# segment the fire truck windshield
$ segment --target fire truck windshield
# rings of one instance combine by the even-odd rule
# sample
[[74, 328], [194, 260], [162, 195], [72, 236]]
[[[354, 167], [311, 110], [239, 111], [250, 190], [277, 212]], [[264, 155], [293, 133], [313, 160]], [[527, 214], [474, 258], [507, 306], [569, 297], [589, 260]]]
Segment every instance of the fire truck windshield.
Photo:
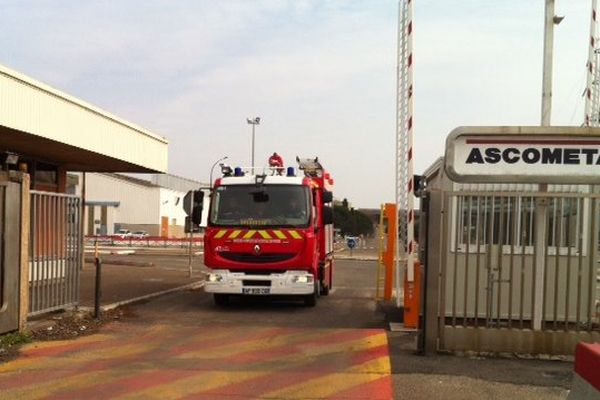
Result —
[[295, 227], [308, 226], [310, 213], [309, 191], [307, 186], [293, 185], [265, 185], [261, 186], [251, 185], [229, 185], [216, 188], [211, 203], [210, 224], [218, 226], [262, 226]]

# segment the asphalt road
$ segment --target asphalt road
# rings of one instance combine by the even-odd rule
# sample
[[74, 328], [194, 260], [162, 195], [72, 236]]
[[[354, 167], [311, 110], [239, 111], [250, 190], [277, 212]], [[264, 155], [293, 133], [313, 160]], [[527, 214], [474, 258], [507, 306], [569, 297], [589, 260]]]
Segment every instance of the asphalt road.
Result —
[[565, 362], [511, 359], [484, 359], [445, 355], [426, 357], [415, 355], [415, 337], [410, 334], [389, 332], [386, 313], [374, 302], [376, 263], [371, 261], [337, 260], [333, 293], [321, 298], [315, 308], [304, 307], [302, 302], [258, 297], [234, 301], [225, 308], [215, 306], [211, 296], [200, 290], [189, 290], [168, 295], [130, 307], [131, 317], [105, 326], [99, 333], [76, 340], [27, 344], [19, 359], [0, 365], [0, 398], [96, 398], [283, 399], [316, 399], [327, 398], [350, 399], [557, 399], [565, 397], [570, 383], [572, 364]]

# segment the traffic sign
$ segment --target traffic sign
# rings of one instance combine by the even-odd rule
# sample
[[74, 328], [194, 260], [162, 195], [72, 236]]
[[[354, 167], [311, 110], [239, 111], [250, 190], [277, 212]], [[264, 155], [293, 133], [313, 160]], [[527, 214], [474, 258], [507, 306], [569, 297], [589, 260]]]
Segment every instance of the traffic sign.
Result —
[[194, 190], [189, 190], [184, 197], [183, 202], [183, 208], [187, 215], [191, 215], [192, 214], [193, 204], [193, 200]]
[[348, 248], [352, 249], [356, 247], [357, 245], [357, 238], [355, 237], [349, 237], [346, 239]]

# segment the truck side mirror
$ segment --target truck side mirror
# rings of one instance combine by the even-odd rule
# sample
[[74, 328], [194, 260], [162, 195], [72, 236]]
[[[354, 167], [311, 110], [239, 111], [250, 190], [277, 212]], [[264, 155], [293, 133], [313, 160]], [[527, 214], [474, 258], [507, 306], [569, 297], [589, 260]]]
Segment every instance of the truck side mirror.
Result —
[[323, 191], [322, 196], [322, 203], [331, 203], [333, 200], [333, 193], [330, 191]]
[[326, 225], [333, 224], [333, 211], [332, 207], [324, 206], [322, 210], [322, 216], [323, 224]]
[[193, 223], [197, 225], [200, 225], [202, 221], [203, 202], [204, 196], [204, 192], [200, 190], [193, 191], [193, 202], [192, 215], [191, 215]]

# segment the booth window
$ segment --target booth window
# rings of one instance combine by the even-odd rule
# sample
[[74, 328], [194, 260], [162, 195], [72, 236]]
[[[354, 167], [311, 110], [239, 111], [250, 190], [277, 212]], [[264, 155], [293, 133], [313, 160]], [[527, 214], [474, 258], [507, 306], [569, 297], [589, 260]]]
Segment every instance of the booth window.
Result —
[[[535, 240], [535, 218], [536, 198], [524, 196], [458, 196], [454, 198], [455, 217], [452, 223], [452, 249], [461, 252], [485, 252], [488, 245], [497, 245], [508, 247], [506, 251], [532, 253]], [[562, 254], [569, 254], [569, 247], [572, 254], [577, 254], [581, 227], [582, 212], [586, 209], [585, 205], [588, 200], [577, 198], [549, 198], [546, 242], [549, 254], [556, 253], [557, 249]]]

